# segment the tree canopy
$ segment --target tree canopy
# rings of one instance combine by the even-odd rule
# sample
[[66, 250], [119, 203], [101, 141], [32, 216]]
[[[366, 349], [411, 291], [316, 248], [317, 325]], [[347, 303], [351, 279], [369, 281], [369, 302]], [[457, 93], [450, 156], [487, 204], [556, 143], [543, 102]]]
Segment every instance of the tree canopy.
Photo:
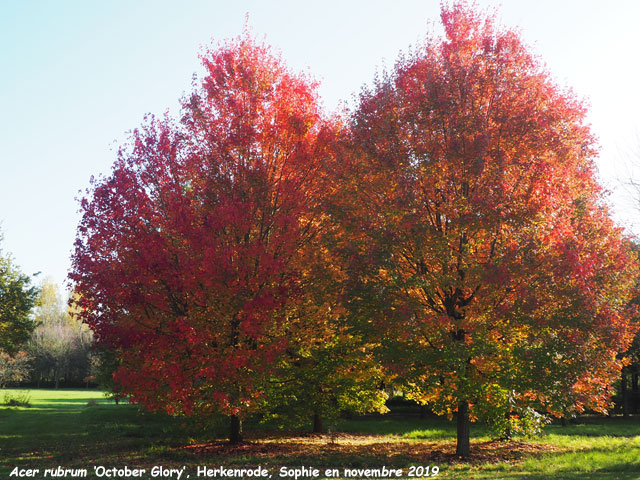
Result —
[[39, 290], [31, 284], [31, 278], [21, 272], [13, 263], [9, 255], [4, 255], [0, 248], [0, 350], [8, 354], [15, 354], [21, 345], [28, 339], [35, 326], [31, 315]]
[[605, 409], [614, 373], [621, 367], [615, 353], [627, 348], [633, 331], [627, 306], [637, 271], [626, 240], [612, 222], [595, 175], [596, 142], [585, 120], [586, 107], [569, 92], [560, 88], [514, 32], [497, 26], [494, 19], [461, 3], [441, 8], [445, 38], [432, 38], [399, 61], [370, 88], [364, 90], [352, 118], [351, 146], [345, 159], [351, 167], [349, 187], [352, 234], [344, 248], [352, 279], [350, 308], [361, 327], [378, 336], [385, 363], [415, 399], [449, 415], [458, 413], [458, 454], [469, 455], [468, 418], [484, 417], [503, 424], [505, 419], [524, 418], [533, 409], [558, 415], [588, 407]]
[[312, 268], [308, 266], [321, 221], [320, 196], [324, 189], [320, 165], [327, 154], [325, 146], [330, 129], [318, 106], [315, 84], [303, 75], [293, 74], [266, 46], [256, 43], [246, 31], [241, 37], [207, 51], [201, 58], [207, 73], [184, 104], [181, 122], [151, 119], [133, 134], [130, 148], [122, 150], [110, 177], [96, 181], [88, 198], [81, 203], [84, 213], [78, 232], [71, 277], [80, 296], [84, 319], [94, 329], [98, 343], [121, 352], [120, 365], [113, 376], [120, 389], [151, 409], [161, 408], [171, 413], [210, 415], [217, 412], [231, 416], [232, 423], [231, 440], [240, 440], [240, 419], [259, 406], [263, 383], [273, 374], [275, 365], [296, 349], [291, 347], [295, 325], [305, 324], [313, 331], [314, 314], [307, 301]]
[[560, 416], [589, 407], [604, 410], [622, 362], [617, 354], [627, 349], [635, 332], [629, 305], [639, 273], [627, 239], [613, 223], [594, 171], [598, 145], [585, 119], [587, 108], [569, 90], [561, 89], [516, 33], [497, 25], [495, 19], [462, 3], [441, 7], [444, 38], [430, 37], [362, 92], [357, 107], [343, 118], [323, 114], [313, 80], [290, 71], [278, 56], [247, 34], [205, 51], [202, 60], [206, 73], [183, 102], [180, 120], [148, 118], [119, 153], [111, 175], [94, 181], [81, 205], [83, 213], [76, 240], [72, 274], [82, 319], [93, 328], [99, 348], [111, 355], [115, 388], [135, 401], [173, 414], [226, 415], [231, 419], [230, 440], [241, 440], [241, 419], [258, 409], [293, 409], [318, 416], [345, 408], [383, 410], [382, 378], [400, 387], [412, 398], [458, 420], [458, 455], [469, 456], [469, 420], [484, 417], [505, 434], [541, 419], [539, 412]]

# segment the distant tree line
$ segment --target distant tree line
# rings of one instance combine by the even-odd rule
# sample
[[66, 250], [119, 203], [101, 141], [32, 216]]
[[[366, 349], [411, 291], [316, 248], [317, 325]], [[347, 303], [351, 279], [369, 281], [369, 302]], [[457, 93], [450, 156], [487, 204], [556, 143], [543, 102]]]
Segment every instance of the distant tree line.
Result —
[[36, 386], [52, 386], [56, 388], [60, 386], [74, 386], [87, 385], [92, 378], [92, 351], [93, 335], [90, 329], [79, 321], [73, 314], [73, 307], [68, 307], [62, 299], [56, 284], [47, 279], [42, 287], [38, 304], [35, 310], [35, 328], [26, 346], [26, 350], [30, 358], [29, 382]]
[[50, 279], [45, 279], [40, 288], [31, 287], [30, 278], [17, 272], [6, 259], [0, 259], [3, 269], [0, 278], [0, 309], [7, 320], [1, 324], [7, 333], [2, 338], [0, 349], [0, 387], [17, 385], [43, 387], [73, 387], [95, 385], [95, 371], [98, 363], [96, 355], [92, 352], [93, 335], [90, 329], [75, 317], [73, 309], [63, 299], [56, 284]]

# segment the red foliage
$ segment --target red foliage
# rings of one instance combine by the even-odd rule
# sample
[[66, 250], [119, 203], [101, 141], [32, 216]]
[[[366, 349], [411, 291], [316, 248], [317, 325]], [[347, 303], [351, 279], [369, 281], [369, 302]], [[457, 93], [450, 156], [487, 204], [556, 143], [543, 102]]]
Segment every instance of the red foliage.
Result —
[[323, 158], [324, 122], [318, 107], [314, 84], [303, 76], [292, 74], [275, 55], [246, 35], [202, 55], [207, 76], [184, 103], [181, 123], [151, 118], [132, 135], [130, 146], [121, 150], [111, 176], [98, 180], [82, 203], [83, 217], [79, 227], [71, 277], [81, 298], [82, 316], [95, 332], [98, 342], [120, 353], [122, 364], [114, 376], [118, 388], [151, 409], [162, 408], [171, 413], [220, 412], [241, 416], [252, 408], [259, 393], [257, 385], [287, 345], [287, 324], [302, 294], [300, 260], [316, 229], [318, 196], [322, 189], [318, 170]]

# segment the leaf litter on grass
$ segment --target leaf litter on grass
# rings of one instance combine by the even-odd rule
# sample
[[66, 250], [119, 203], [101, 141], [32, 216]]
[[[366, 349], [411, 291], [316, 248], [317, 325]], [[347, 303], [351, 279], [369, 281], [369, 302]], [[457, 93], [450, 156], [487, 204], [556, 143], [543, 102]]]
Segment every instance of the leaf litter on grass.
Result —
[[[455, 441], [418, 441], [378, 435], [341, 433], [303, 435], [296, 433], [271, 435], [248, 439], [246, 443], [232, 444], [222, 441], [217, 441], [177, 447], [172, 450], [185, 453], [189, 456], [220, 457], [228, 461], [250, 458], [257, 461], [288, 459], [290, 464], [297, 458], [313, 458], [319, 464], [324, 465], [323, 461], [329, 460], [333, 463], [338, 462], [346, 465], [352, 460], [376, 462], [383, 461], [398, 464], [426, 462], [451, 464], [461, 462], [455, 453]], [[557, 447], [542, 443], [485, 441], [472, 443], [470, 464], [479, 464], [517, 461], [526, 456], [533, 456], [556, 451]]]

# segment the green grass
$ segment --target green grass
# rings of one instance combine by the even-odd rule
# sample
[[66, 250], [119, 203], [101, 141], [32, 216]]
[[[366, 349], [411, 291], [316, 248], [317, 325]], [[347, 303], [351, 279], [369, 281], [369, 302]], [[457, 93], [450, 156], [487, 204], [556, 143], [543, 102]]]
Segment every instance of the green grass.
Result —
[[[255, 423], [247, 425], [249, 444], [231, 448], [223, 442], [224, 426], [211, 426], [205, 429], [196, 422], [139, 412], [136, 406], [124, 404], [116, 405], [96, 390], [29, 390], [31, 407], [0, 407], [0, 479], [10, 479], [9, 474], [14, 467], [27, 468], [86, 468], [91, 479], [94, 465], [142, 467], [148, 471], [155, 465], [176, 468], [186, 465], [193, 480], [198, 465], [237, 467], [261, 465], [270, 469], [276, 480], [281, 466], [360, 467], [405, 467], [418, 464], [440, 466], [440, 478], [483, 479], [640, 479], [640, 417], [636, 416], [629, 419], [585, 417], [579, 423], [566, 426], [550, 425], [542, 437], [526, 443], [502, 444], [491, 441], [490, 432], [478, 425], [472, 425], [472, 463], [461, 463], [454, 458], [455, 425], [443, 418], [419, 419], [415, 413], [343, 420], [331, 427], [332, 433], [322, 436], [311, 436], [298, 433], [274, 433]], [[15, 391], [1, 390], [0, 397], [2, 403], [6, 394], [17, 396]]]

